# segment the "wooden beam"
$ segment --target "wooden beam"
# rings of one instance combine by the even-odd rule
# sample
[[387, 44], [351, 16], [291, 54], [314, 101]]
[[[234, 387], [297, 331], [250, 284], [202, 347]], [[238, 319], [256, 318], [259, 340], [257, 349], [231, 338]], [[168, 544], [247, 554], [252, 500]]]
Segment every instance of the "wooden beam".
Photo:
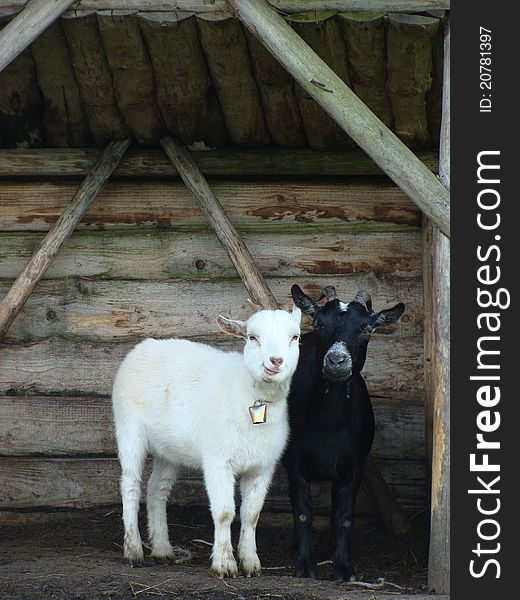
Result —
[[[340, 12], [360, 12], [373, 11], [396, 12], [419, 12], [433, 10], [446, 10], [450, 8], [450, 0], [269, 0], [270, 4], [283, 13], [296, 13], [314, 10], [330, 10]], [[198, 13], [207, 13], [228, 11], [227, 0], [80, 0], [75, 3], [74, 8], [69, 11], [67, 16], [72, 16], [101, 11], [160, 12], [183, 11]], [[19, 12], [26, 5], [26, 0], [0, 0], [0, 14], [13, 14]]]
[[187, 150], [167, 135], [161, 139], [161, 144], [169, 158], [175, 166], [181, 177], [194, 196], [235, 266], [251, 297], [252, 301], [265, 307], [276, 308], [277, 302], [256, 265], [247, 247], [227, 216], [208, 184]]
[[[433, 393], [434, 399], [431, 510], [431, 531], [429, 557], [428, 587], [440, 594], [448, 594], [450, 589], [450, 344], [450, 248], [449, 241], [438, 229], [434, 228], [433, 235], [433, 288], [434, 298], [433, 313], [434, 339], [433, 366]], [[444, 43], [444, 78], [439, 175], [442, 183], [449, 189], [450, 185], [450, 22], [446, 23]]]
[[25, 5], [23, 9], [5, 28], [0, 31], [0, 72], [25, 49], [35, 40], [38, 35], [42, 32], [62, 14], [65, 10], [71, 6], [74, 0], [32, 0]]
[[[298, 176], [302, 177], [325, 176], [377, 176], [385, 174], [364, 152], [356, 149], [334, 152], [320, 152], [309, 149], [244, 149], [231, 148], [223, 150], [192, 152], [191, 156], [204, 176]], [[16, 177], [83, 176], [87, 174], [99, 159], [102, 151], [92, 148], [81, 148], [59, 149], [0, 149], [0, 177]], [[144, 177], [179, 176], [175, 168], [162, 150], [142, 150], [131, 150], [125, 155], [116, 169], [114, 176]], [[437, 173], [438, 163], [436, 154], [430, 151], [418, 153], [419, 158], [431, 172]]]
[[6, 295], [0, 304], [0, 340], [1, 340], [31, 293], [52, 262], [66, 238], [70, 235], [92, 202], [105, 185], [120, 159], [130, 144], [130, 138], [123, 141], [109, 143], [94, 171], [86, 177], [80, 188], [62, 215], [45, 238], [41, 246], [35, 253]]
[[272, 53], [293, 76], [296, 80], [392, 179], [446, 235], [450, 234], [449, 195], [446, 189], [409, 149], [392, 133], [348, 87], [309, 47], [273, 8], [264, 0], [252, 3], [245, 0], [228, 0], [241, 20], [248, 28]]

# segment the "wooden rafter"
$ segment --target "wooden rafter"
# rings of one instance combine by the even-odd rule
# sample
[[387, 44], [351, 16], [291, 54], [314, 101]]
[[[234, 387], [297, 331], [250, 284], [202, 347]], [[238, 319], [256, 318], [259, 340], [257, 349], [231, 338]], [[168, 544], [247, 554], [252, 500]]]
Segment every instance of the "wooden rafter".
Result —
[[0, 32], [0, 72], [39, 36], [44, 30], [71, 6], [74, 0], [32, 0], [24, 5], [23, 10], [4, 28]]
[[449, 238], [450, 232], [449, 193], [436, 177], [422, 163], [404, 143], [373, 114], [370, 110], [321, 58], [315, 53], [265, 0], [252, 3], [247, 0], [229, 0], [237, 15], [246, 26], [290, 73], [295, 79], [321, 106], [357, 143]]
[[[395, 12], [418, 12], [432, 10], [445, 10], [450, 8], [450, 0], [269, 0], [270, 4], [284, 14], [311, 11], [363, 12], [370, 11]], [[71, 16], [94, 12], [108, 11], [141, 12], [160, 12], [183, 11], [195, 13], [228, 12], [228, 6], [226, 0], [177, 0], [173, 1], [163, 0], [76, 0], [66, 16]], [[27, 4], [27, 0], [0, 0], [0, 14], [14, 14], [20, 11]]]
[[128, 139], [108, 144], [94, 170], [88, 175], [64, 212], [44, 239], [40, 247], [31, 258], [0, 304], [0, 341], [4, 337], [6, 332], [34, 289], [49, 267], [66, 239], [73, 231], [92, 202], [104, 187], [132, 140]]

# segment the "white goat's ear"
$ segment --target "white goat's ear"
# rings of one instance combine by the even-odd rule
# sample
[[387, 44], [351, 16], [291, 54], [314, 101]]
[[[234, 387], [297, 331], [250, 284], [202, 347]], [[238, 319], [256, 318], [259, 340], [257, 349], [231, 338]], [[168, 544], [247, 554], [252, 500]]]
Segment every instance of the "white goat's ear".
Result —
[[237, 337], [245, 339], [247, 334], [247, 322], [238, 320], [231, 320], [219, 315], [217, 318], [217, 323], [222, 330], [226, 333]]
[[293, 304], [291, 315], [294, 321], [299, 325], [301, 324], [301, 319], [302, 311], [297, 306]]

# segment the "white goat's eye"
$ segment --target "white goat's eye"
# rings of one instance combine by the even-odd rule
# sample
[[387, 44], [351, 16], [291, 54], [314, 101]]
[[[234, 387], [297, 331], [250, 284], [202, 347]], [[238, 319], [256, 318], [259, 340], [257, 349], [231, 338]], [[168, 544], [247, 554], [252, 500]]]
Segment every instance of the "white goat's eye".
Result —
[[300, 335], [295, 335], [292, 337], [292, 341], [298, 341], [300, 339]]
[[249, 341], [258, 341], [258, 338], [257, 337], [253, 335], [249, 335], [248, 337]]

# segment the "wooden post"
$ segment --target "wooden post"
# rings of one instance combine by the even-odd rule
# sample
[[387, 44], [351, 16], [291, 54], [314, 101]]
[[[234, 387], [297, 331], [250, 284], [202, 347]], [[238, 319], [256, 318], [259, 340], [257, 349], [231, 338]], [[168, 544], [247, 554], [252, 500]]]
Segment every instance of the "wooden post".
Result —
[[[449, 346], [450, 318], [450, 253], [449, 240], [434, 226], [433, 237], [433, 328], [434, 343], [432, 356], [433, 362], [433, 425], [431, 519], [428, 586], [437, 593], [448, 594], [450, 589], [450, 370], [450, 350]], [[450, 25], [447, 20], [445, 32], [444, 51], [444, 77], [439, 174], [442, 183], [449, 189], [450, 181]]]
[[334, 72], [309, 47], [265, 0], [250, 2], [246, 0], [229, 0], [229, 4], [234, 7], [237, 15], [254, 35], [261, 41], [296, 80], [324, 109], [420, 208], [440, 229], [445, 235], [450, 236], [449, 193], [439, 181], [417, 158], [366, 106]]
[[[214, 195], [204, 177], [186, 149], [166, 135], [161, 140], [161, 144], [183, 180], [194, 196], [216, 233], [222, 245], [229, 255], [250, 295], [253, 303], [265, 308], [277, 308], [277, 303], [275, 298], [257, 267], [249, 251], [238, 233], [229, 220], [222, 207]], [[380, 511], [382, 520], [393, 534], [406, 534], [410, 527], [408, 520], [382, 476], [379, 470], [371, 460], [366, 460], [364, 485]]]
[[277, 302], [256, 265], [247, 247], [225, 213], [201, 172], [186, 149], [169, 136], [164, 136], [160, 141], [165, 151], [207, 218], [238, 272], [253, 302], [267, 308], [277, 308]]
[[122, 141], [112, 142], [107, 146], [95, 168], [85, 179], [80, 188], [64, 212], [44, 239], [41, 246], [32, 257], [14, 283], [0, 304], [0, 341], [3, 337], [39, 281], [43, 276], [66, 239], [73, 231], [92, 202], [103, 188], [131, 142], [130, 138]]
[[0, 33], [0, 72], [27, 47], [31, 44], [32, 41], [73, 4], [74, 0], [31, 0], [25, 7]]

